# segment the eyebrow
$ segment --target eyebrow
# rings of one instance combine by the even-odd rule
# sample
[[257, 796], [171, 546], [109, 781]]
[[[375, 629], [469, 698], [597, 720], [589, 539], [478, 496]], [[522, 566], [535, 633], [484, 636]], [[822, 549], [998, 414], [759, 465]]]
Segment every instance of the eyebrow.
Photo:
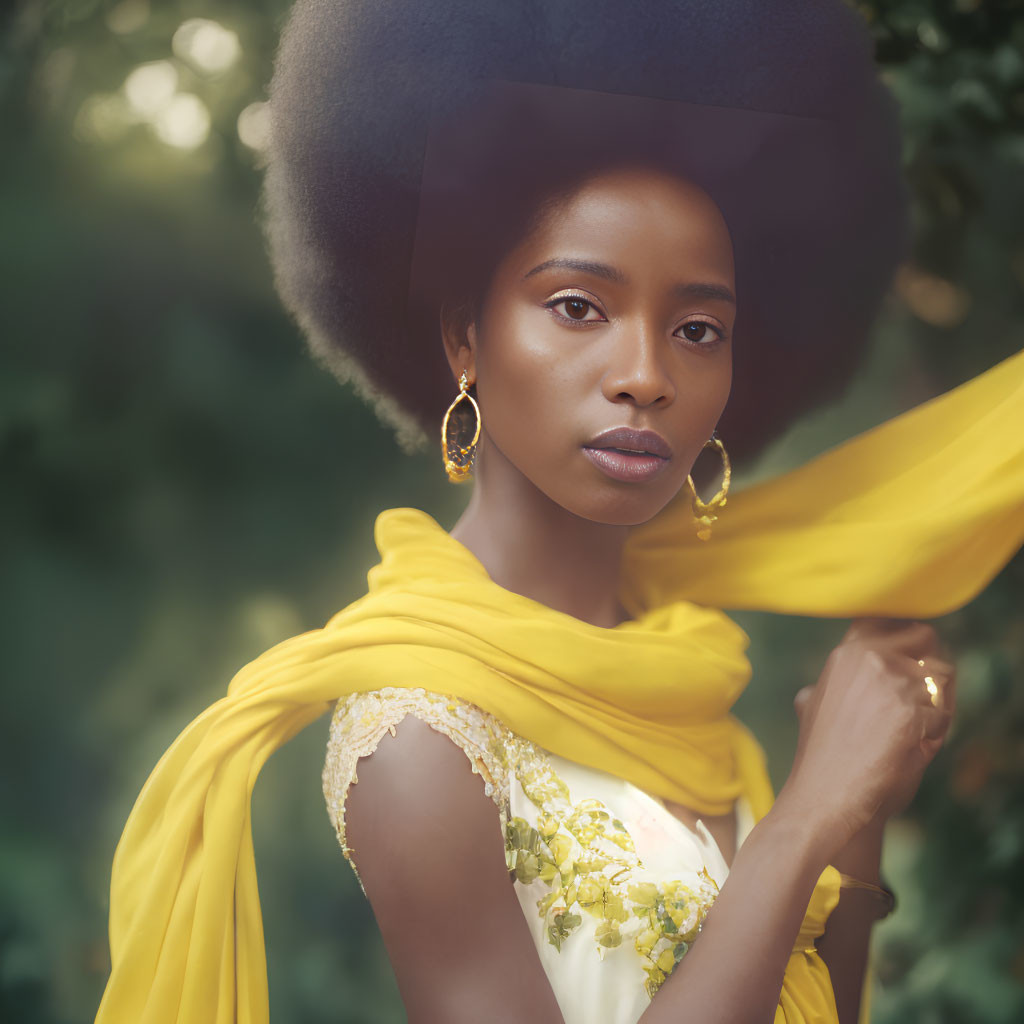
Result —
[[[588, 260], [566, 257], [556, 257], [543, 262], [533, 268], [524, 275], [525, 279], [549, 269], [567, 269], [589, 274], [623, 285], [629, 283], [626, 275], [619, 269], [604, 263]], [[677, 283], [672, 289], [673, 294], [681, 298], [698, 298], [724, 301], [736, 306], [735, 294], [726, 286], [708, 282]]]

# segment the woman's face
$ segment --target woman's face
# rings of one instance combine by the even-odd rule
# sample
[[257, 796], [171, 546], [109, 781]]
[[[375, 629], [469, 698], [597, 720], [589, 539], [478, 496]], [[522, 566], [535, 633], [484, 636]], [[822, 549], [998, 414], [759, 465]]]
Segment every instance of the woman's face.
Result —
[[[736, 311], [732, 244], [723, 216], [707, 194], [691, 183], [653, 171], [627, 169], [600, 174], [543, 217], [537, 229], [504, 258], [497, 269], [476, 320], [465, 335], [470, 350], [448, 348], [454, 370], [465, 368], [476, 385], [483, 426], [477, 454], [477, 477], [483, 481], [504, 473], [580, 517], [609, 524], [632, 525], [649, 520], [677, 493], [722, 414], [730, 392], [732, 371], [731, 339]], [[656, 437], [599, 437], [613, 428], [652, 432]]]

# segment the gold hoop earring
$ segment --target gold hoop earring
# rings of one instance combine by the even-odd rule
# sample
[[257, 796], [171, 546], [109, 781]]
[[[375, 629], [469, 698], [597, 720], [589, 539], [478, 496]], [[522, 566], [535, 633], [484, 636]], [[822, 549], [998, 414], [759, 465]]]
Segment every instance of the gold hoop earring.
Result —
[[[481, 416], [478, 404], [468, 390], [470, 386], [467, 373], [463, 370], [459, 379], [460, 391], [446, 411], [441, 428], [441, 447], [445, 467], [449, 480], [456, 483], [471, 479], [477, 444], [481, 428]], [[468, 445], [464, 446], [455, 438], [449, 437], [448, 426], [450, 417], [458, 404], [463, 398], [467, 398], [475, 411], [476, 424], [472, 439]]]
[[705, 442], [702, 451], [711, 444], [720, 451], [724, 467], [722, 487], [708, 503], [703, 502], [697, 494], [692, 475], [688, 475], [687, 482], [692, 492], [692, 506], [697, 522], [697, 537], [703, 541], [710, 539], [712, 524], [719, 518], [715, 513], [727, 504], [726, 496], [729, 489], [731, 478], [731, 464], [723, 443], [713, 433], [712, 438]]

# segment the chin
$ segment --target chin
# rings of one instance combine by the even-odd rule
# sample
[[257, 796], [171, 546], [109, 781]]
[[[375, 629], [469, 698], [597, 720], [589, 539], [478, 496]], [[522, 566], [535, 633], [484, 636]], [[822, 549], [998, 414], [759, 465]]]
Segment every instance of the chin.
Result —
[[672, 467], [658, 478], [644, 482], [626, 482], [607, 477], [588, 461], [575, 459], [568, 466], [560, 462], [544, 466], [543, 471], [528, 474], [518, 467], [523, 479], [552, 502], [568, 512], [582, 519], [611, 526], [629, 527], [641, 525], [656, 516], [678, 493], [685, 480], [677, 481]]
[[630, 486], [614, 492], [592, 493], [580, 501], [579, 491], [570, 502], [560, 503], [568, 511], [586, 520], [614, 526], [639, 526], [653, 518], [667, 505], [678, 490], [668, 494], [642, 493], [640, 489]]

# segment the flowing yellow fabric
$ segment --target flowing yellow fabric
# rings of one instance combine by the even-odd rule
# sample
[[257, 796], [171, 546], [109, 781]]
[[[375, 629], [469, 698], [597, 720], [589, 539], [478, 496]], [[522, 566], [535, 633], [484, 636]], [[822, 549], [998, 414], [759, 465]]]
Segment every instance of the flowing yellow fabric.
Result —
[[[774, 801], [762, 749], [729, 710], [750, 678], [746, 635], [721, 609], [732, 607], [831, 616], [876, 614], [926, 618], [956, 609], [980, 591], [1024, 542], [1024, 355], [1023, 351], [972, 380], [837, 447], [803, 467], [729, 498], [710, 543], [695, 541], [688, 506], [677, 500], [633, 534], [627, 547], [622, 600], [635, 619], [611, 629], [596, 627], [497, 586], [477, 559], [428, 515], [411, 507], [386, 510], [376, 520], [375, 538], [382, 560], [369, 571], [367, 593], [317, 629], [283, 641], [238, 671], [224, 696], [187, 727], [157, 764], [130, 815], [114, 858], [110, 918], [112, 972], [97, 1018], [98, 1024], [264, 1024], [268, 1018], [265, 954], [249, 817], [251, 793], [261, 766], [272, 753], [346, 694], [388, 686], [419, 686], [474, 702], [535, 743], [571, 760], [612, 772], [647, 790], [710, 814], [724, 813], [744, 793], [760, 819]], [[838, 873], [829, 866], [819, 879], [785, 975], [776, 1021], [797, 1024], [837, 1019], [827, 968], [812, 948], [838, 898]]]

